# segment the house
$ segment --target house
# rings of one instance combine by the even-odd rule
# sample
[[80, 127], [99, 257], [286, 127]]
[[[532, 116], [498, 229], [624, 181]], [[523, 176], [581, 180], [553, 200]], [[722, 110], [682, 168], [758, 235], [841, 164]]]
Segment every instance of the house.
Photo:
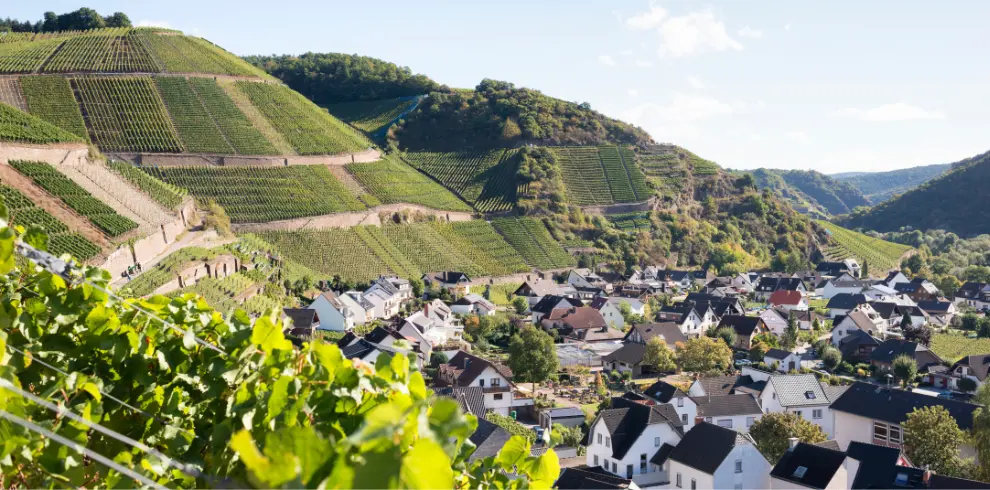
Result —
[[771, 294], [768, 300], [769, 307], [778, 307], [786, 311], [803, 310], [808, 310], [808, 302], [802, 293], [798, 291], [780, 290]]
[[940, 293], [936, 286], [925, 278], [915, 278], [907, 283], [899, 283], [894, 286], [895, 290], [902, 294], [905, 294], [916, 302], [921, 301], [938, 300]]
[[927, 374], [935, 370], [941, 372], [945, 362], [933, 352], [923, 345], [902, 339], [888, 339], [875, 348], [870, 356], [870, 363], [874, 366], [887, 369], [891, 368], [893, 360], [900, 356], [905, 355], [913, 359], [917, 366], [919, 374]]
[[774, 374], [769, 376], [764, 387], [759, 396], [760, 405], [765, 413], [793, 413], [819, 426], [827, 435], [831, 435], [833, 430], [830, 409], [830, 404], [841, 395], [846, 387], [823, 384], [812, 374]]
[[455, 295], [460, 295], [469, 293], [471, 280], [469, 276], [462, 272], [448, 271], [443, 272], [429, 273], [424, 274], [421, 278], [425, 285], [429, 287], [435, 287], [448, 290]]
[[919, 301], [916, 306], [924, 311], [929, 317], [929, 323], [944, 327], [948, 326], [957, 313], [957, 309], [954, 303], [947, 301], [942, 301], [936, 300], [934, 301]]
[[791, 445], [771, 471], [769, 489], [803, 489], [807, 488], [820, 490], [853, 488], [849, 479], [846, 464], [846, 454], [842, 451], [828, 448], [813, 444], [798, 442], [797, 437], [790, 440]]
[[339, 295], [330, 290], [319, 295], [307, 308], [316, 311], [318, 316], [321, 320], [320, 328], [324, 330], [339, 331], [349, 331], [356, 325], [362, 325], [374, 319], [372, 315], [373, 306], [361, 297], [361, 293], [354, 291]]
[[520, 296], [528, 298], [530, 306], [534, 305], [542, 298], [548, 296], [563, 296], [560, 292], [562, 286], [550, 280], [542, 279], [528, 279], [513, 292], [513, 296]]
[[[949, 374], [951, 381], [941, 384], [947, 384], [953, 388], [958, 389], [958, 380], [964, 378], [968, 378], [976, 382], [977, 387], [981, 387], [987, 381], [990, 370], [990, 354], [978, 354], [964, 357], [955, 363], [950, 369]], [[933, 380], [933, 384], [938, 385]]]
[[763, 361], [769, 368], [785, 373], [800, 369], [801, 365], [801, 356], [797, 353], [775, 348], [771, 348], [765, 353]]
[[861, 267], [855, 259], [850, 258], [837, 262], [821, 262], [816, 267], [816, 272], [821, 274], [835, 277], [844, 274], [848, 274], [856, 278], [860, 277], [861, 273]]
[[557, 308], [541, 320], [542, 327], [548, 331], [556, 331], [558, 335], [566, 340], [591, 342], [610, 341], [618, 341], [626, 335], [618, 330], [608, 326], [600, 312], [590, 307], [580, 306], [582, 307]]
[[706, 422], [747, 434], [749, 429], [764, 413], [755, 397], [749, 393], [738, 393], [721, 396], [706, 396], [696, 397], [692, 399], [696, 405], [696, 420]]
[[320, 328], [320, 320], [317, 311], [312, 309], [292, 308], [283, 308], [283, 315], [291, 320], [292, 325], [287, 334], [297, 339], [307, 340], [312, 338], [314, 332]]
[[411, 300], [413, 295], [411, 285], [408, 280], [399, 278], [395, 276], [381, 276], [373, 282], [365, 292], [367, 293], [376, 290], [382, 290], [389, 296], [395, 297], [400, 301]]
[[918, 326], [926, 324], [930, 321], [927, 313], [919, 307], [912, 305], [905, 305], [887, 302], [874, 302], [869, 305], [876, 311], [883, 323], [884, 330], [896, 328], [900, 328], [905, 313], [910, 317], [913, 326]]
[[643, 374], [643, 367], [642, 363], [646, 352], [646, 345], [633, 342], [626, 342], [618, 349], [602, 357], [602, 364], [605, 369], [622, 372], [630, 372], [634, 378]]
[[650, 313], [647, 302], [641, 299], [635, 298], [621, 297], [614, 296], [608, 297], [608, 301], [621, 310], [623, 304], [628, 305], [630, 312], [634, 315], [640, 316], [646, 318]]
[[410, 351], [401, 347], [374, 343], [358, 337], [353, 343], [341, 349], [342, 355], [348, 359], [358, 359], [368, 364], [374, 365], [377, 361], [378, 357], [383, 353], [391, 355], [407, 355]]
[[820, 314], [812, 310], [796, 310], [789, 313], [794, 316], [798, 324], [798, 328], [801, 330], [809, 331], [813, 329], [816, 322], [822, 327], [825, 323], [826, 318]]
[[966, 282], [955, 292], [953, 300], [954, 304], [965, 304], [974, 308], [980, 310], [990, 307], [990, 284], [979, 282]]
[[560, 408], [550, 408], [544, 409], [539, 412], [539, 426], [550, 429], [552, 425], [559, 424], [568, 427], [579, 427], [583, 425], [585, 421], [585, 413], [580, 408], [574, 407], [564, 407]]
[[729, 346], [746, 350], [750, 349], [753, 338], [760, 334], [769, 332], [761, 317], [753, 317], [737, 315], [726, 315], [720, 321], [717, 328], [732, 328], [736, 334], [735, 346]]
[[678, 324], [683, 334], [689, 338], [697, 338], [704, 334], [708, 328], [714, 321], [714, 313], [709, 309], [699, 312], [693, 305], [683, 302], [677, 305], [663, 306], [657, 314], [657, 320], [664, 322], [672, 322]]
[[669, 348], [674, 349], [677, 343], [683, 343], [687, 341], [687, 337], [682, 332], [677, 324], [672, 322], [662, 322], [657, 323], [633, 324], [623, 341], [644, 344], [648, 343], [653, 337], [659, 337], [665, 341]]
[[480, 387], [483, 393], [485, 409], [507, 416], [512, 408], [519, 405], [514, 403], [512, 373], [509, 368], [500, 364], [496, 364], [463, 351], [458, 351], [448, 362], [439, 366], [437, 375], [434, 379], [434, 387], [466, 387], [475, 386]]
[[906, 300], [913, 303], [913, 301], [909, 298], [899, 293], [894, 289], [883, 284], [875, 284], [868, 287], [863, 288], [862, 293], [870, 302], [889, 302], [900, 303]]
[[692, 397], [713, 396], [722, 396], [736, 393], [737, 389], [754, 384], [754, 379], [747, 375], [743, 376], [729, 375], [727, 376], [707, 376], [701, 377], [695, 380], [688, 389], [688, 394]]
[[694, 292], [687, 295], [686, 301], [692, 302], [698, 305], [702, 305], [706, 303], [711, 307], [717, 316], [721, 316], [725, 314], [745, 314], [745, 309], [740, 301], [738, 297], [721, 296], [711, 293]]
[[832, 296], [826, 306], [829, 310], [829, 317], [834, 319], [836, 316], [847, 315], [854, 309], [858, 307], [869, 303], [868, 298], [862, 294], [840, 293]]
[[880, 345], [880, 341], [865, 331], [860, 329], [853, 329], [852, 333], [842, 338], [836, 346], [842, 355], [843, 360], [852, 364], [863, 363], [868, 363], [872, 352]]
[[644, 390], [645, 395], [660, 403], [671, 405], [681, 420], [684, 430], [689, 430], [696, 422], [698, 414], [697, 403], [688, 394], [676, 387], [663, 381], [658, 381]]
[[400, 310], [401, 304], [400, 296], [397, 294], [391, 294], [382, 289], [373, 289], [362, 294], [362, 299], [371, 305], [371, 310], [373, 318], [378, 318], [383, 319], [390, 318], [398, 314]]
[[603, 290], [607, 293], [611, 293], [613, 286], [599, 275], [587, 268], [573, 269], [568, 271], [566, 278], [566, 282], [576, 288], [595, 288]]
[[615, 475], [633, 480], [637, 485], [642, 486], [665, 484], [670, 481], [669, 473], [664, 470], [665, 465], [649, 462], [667, 446], [677, 446], [684, 434], [681, 422], [677, 414], [669, 404], [649, 405], [621, 398], [612, 398], [611, 407], [601, 411], [591, 423], [587, 438], [586, 465], [593, 467], [601, 467]]
[[476, 386], [456, 387], [444, 386], [446, 387], [433, 387], [432, 390], [435, 396], [441, 398], [448, 398], [454, 400], [460, 405], [463, 412], [472, 414], [476, 416], [480, 419], [484, 418], [486, 411], [484, 404], [484, 393], [481, 387]]
[[[833, 413], [833, 431], [832, 436], [839, 444], [840, 448], [846, 449], [853, 441], [899, 448], [904, 442], [902, 425], [913, 410], [933, 406], [943, 406], [963, 431], [970, 431], [973, 423], [972, 413], [979, 406], [961, 401], [938, 398], [919, 393], [858, 382], [854, 382], [830, 407]], [[971, 457], [975, 455], [973, 447], [964, 444], [959, 449], [963, 457]]]
[[602, 358], [604, 369], [631, 372], [633, 376], [640, 376], [643, 372], [642, 363], [646, 350], [646, 345], [651, 338], [658, 337], [663, 339], [670, 349], [674, 349], [679, 342], [686, 342], [686, 338], [675, 323], [669, 323], [643, 324], [634, 324], [623, 339], [623, 346]]
[[665, 458], [660, 453], [653, 463], [666, 468], [674, 488], [691, 489], [761, 489], [769, 487], [769, 476], [771, 466], [756, 447], [751, 437], [745, 434], [710, 423], [703, 422], [696, 425], [686, 433], [680, 443], [669, 450]]
[[807, 293], [807, 289], [800, 278], [763, 276], [758, 282], [754, 292], [754, 298], [760, 301], [765, 301], [769, 298], [771, 294], [779, 290], [787, 290], [798, 291], [802, 293]]
[[855, 331], [860, 330], [874, 337], [882, 337], [886, 330], [884, 324], [871, 319], [866, 312], [861, 309], [856, 309], [846, 316], [836, 320], [832, 330], [831, 342], [833, 346], [839, 347], [840, 342]]
[[831, 299], [839, 294], [859, 294], [865, 289], [870, 287], [874, 284], [869, 280], [849, 279], [839, 280], [841, 279], [834, 279], [827, 282], [824, 287], [822, 295], [824, 299]]
[[778, 337], [783, 336], [789, 324], [790, 313], [778, 308], [769, 308], [760, 312], [759, 317], [763, 320], [768, 331]]
[[583, 307], [585, 304], [578, 299], [574, 298], [555, 295], [541, 297], [539, 301], [530, 306], [532, 324], [539, 324], [543, 317], [550, 314], [553, 310], [558, 309], [574, 307]]
[[404, 332], [407, 329], [412, 329], [426, 339], [431, 346], [437, 346], [462, 339], [464, 328], [450, 307], [438, 299], [424, 305], [423, 310], [418, 311], [405, 318], [401, 323], [400, 331]]
[[625, 320], [621, 313], [619, 306], [612, 302], [606, 297], [596, 297], [590, 302], [589, 307], [598, 311], [605, 321], [607, 325], [620, 330], [624, 329], [625, 325]]
[[505, 444], [511, 437], [507, 430], [493, 423], [482, 417], [477, 418], [478, 425], [475, 431], [469, 436], [469, 440], [476, 446], [474, 452], [468, 457], [468, 461], [471, 462], [489, 457], [496, 456]]
[[423, 365], [428, 358], [430, 350], [428, 346], [422, 346], [414, 339], [409, 338], [394, 329], [381, 327], [377, 327], [363, 337], [359, 337], [350, 331], [337, 341], [337, 345], [341, 350], [344, 357], [350, 359], [358, 359], [371, 364], [375, 363], [380, 354], [385, 353], [390, 355], [416, 353], [416, 360], [419, 365]]
[[899, 270], [892, 270], [888, 274], [882, 281], [883, 284], [890, 288], [895, 288], [896, 284], [903, 283], [907, 283], [911, 281]]
[[640, 488], [634, 481], [614, 475], [600, 467], [590, 467], [586, 465], [562, 468], [554, 487], [560, 490], [612, 489], [621, 490], [636, 490]]
[[471, 293], [463, 296], [459, 299], [451, 304], [450, 308], [453, 313], [463, 315], [493, 316], [497, 309], [496, 305], [478, 294]]

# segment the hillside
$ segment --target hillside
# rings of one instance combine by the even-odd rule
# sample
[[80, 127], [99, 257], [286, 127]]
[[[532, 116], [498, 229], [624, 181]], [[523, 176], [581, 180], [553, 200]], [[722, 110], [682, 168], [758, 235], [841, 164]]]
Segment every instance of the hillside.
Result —
[[943, 229], [965, 237], [975, 236], [986, 232], [990, 227], [990, 209], [968, 199], [986, 195], [986, 182], [990, 182], [990, 151], [953, 164], [951, 169], [943, 175], [868, 210], [845, 217], [840, 223], [851, 228], [864, 228], [883, 232], [900, 230], [903, 226], [920, 230]]
[[826, 259], [836, 261], [852, 257], [858, 259], [861, 265], [868, 268], [872, 276], [882, 277], [890, 270], [900, 269], [901, 259], [912, 247], [883, 240], [843, 228], [833, 223], [819, 220], [815, 222], [829, 234], [829, 245], [823, 248], [822, 252]]
[[951, 164], [937, 164], [896, 170], [884, 172], [860, 172], [830, 175], [834, 179], [846, 182], [860, 190], [873, 204], [879, 204], [890, 199], [895, 195], [904, 193], [943, 174], [951, 168]]
[[869, 206], [870, 202], [857, 188], [846, 182], [834, 179], [818, 172], [809, 170], [784, 170], [760, 168], [749, 172], [755, 177], [759, 189], [769, 188], [791, 202], [795, 209], [808, 214], [823, 216], [848, 213], [860, 206]]

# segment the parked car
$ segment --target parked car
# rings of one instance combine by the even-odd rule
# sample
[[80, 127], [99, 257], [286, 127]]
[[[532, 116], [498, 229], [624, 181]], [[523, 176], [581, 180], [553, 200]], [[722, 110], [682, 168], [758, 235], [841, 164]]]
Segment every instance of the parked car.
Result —
[[748, 359], [737, 359], [734, 364], [736, 367], [749, 366], [754, 364], [753, 362]]

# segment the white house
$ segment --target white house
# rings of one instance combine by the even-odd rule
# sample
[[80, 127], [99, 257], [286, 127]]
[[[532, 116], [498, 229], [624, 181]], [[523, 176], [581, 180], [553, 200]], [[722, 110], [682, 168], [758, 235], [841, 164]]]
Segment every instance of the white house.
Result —
[[778, 290], [771, 294], [768, 300], [769, 307], [778, 307], [788, 312], [793, 311], [804, 311], [808, 310], [809, 304], [803, 293], [799, 291], [783, 290]]
[[567, 283], [576, 288], [598, 288], [610, 293], [612, 290], [612, 285], [606, 281], [601, 276], [586, 268], [574, 269], [569, 270], [566, 279]]
[[448, 306], [438, 299], [434, 299], [433, 301], [425, 305], [423, 309], [412, 314], [405, 319], [403, 325], [412, 325], [428, 339], [433, 346], [441, 345], [450, 341], [461, 339], [463, 334], [463, 326]]
[[830, 404], [845, 391], [846, 386], [831, 386], [821, 384], [813, 374], [774, 374], [767, 380], [766, 385], [760, 394], [760, 404], [765, 413], [793, 413], [819, 426], [827, 435], [831, 436], [833, 432]]
[[350, 291], [340, 296], [330, 291], [320, 294], [307, 308], [316, 310], [320, 320], [320, 329], [336, 331], [349, 331], [356, 325], [362, 325], [373, 319], [373, 305], [362, 298], [361, 293], [354, 291]]
[[990, 354], [980, 354], [978, 355], [971, 355], [964, 357], [955, 363], [948, 374], [950, 378], [950, 385], [954, 388], [958, 389], [958, 381], [963, 378], [967, 378], [975, 382], [978, 390], [987, 381], [990, 376]]
[[453, 313], [463, 315], [493, 316], [497, 309], [496, 305], [478, 294], [471, 293], [463, 296], [451, 304], [450, 308]]
[[[791, 438], [789, 447], [771, 472], [770, 489], [803, 490], [807, 489], [824, 490], [859, 488], [971, 488], [968, 481], [935, 476], [920, 468], [912, 468], [899, 449], [855, 442], [844, 451], [838, 449], [833, 441], [816, 444], [798, 442], [797, 438]], [[936, 483], [937, 477], [945, 480]]]
[[844, 280], [834, 279], [827, 282], [824, 287], [822, 296], [826, 299], [831, 299], [837, 295], [842, 293], [851, 294], [856, 294], [860, 293], [866, 288], [872, 286], [872, 282], [866, 280], [850, 279]]
[[990, 284], [978, 282], [965, 282], [954, 294], [953, 302], [958, 305], [964, 304], [980, 310], [990, 307]]
[[754, 442], [750, 436], [712, 424], [703, 422], [695, 426], [685, 434], [679, 444], [669, 450], [666, 458], [662, 460], [671, 478], [672, 488], [696, 490], [703, 489], [764, 489], [769, 487], [769, 474], [772, 467], [756, 447]]
[[801, 358], [800, 354], [781, 349], [772, 348], [765, 352], [763, 362], [770, 368], [783, 373], [786, 373], [793, 370], [797, 370], [801, 368]]
[[531, 305], [530, 311], [531, 315], [531, 320], [533, 324], [539, 324], [544, 317], [549, 315], [556, 309], [565, 309], [573, 307], [583, 307], [584, 303], [580, 299], [555, 295], [541, 297], [539, 301]]
[[512, 373], [508, 367], [490, 362], [481, 358], [459, 350], [447, 363], [439, 366], [437, 377], [434, 382], [436, 387], [457, 387], [476, 386], [482, 389], [485, 409], [493, 411], [501, 415], [508, 415], [512, 408], [524, 405], [532, 405], [532, 399], [514, 399]]
[[589, 467], [599, 466], [613, 474], [632, 480], [642, 487], [662, 484], [671, 481], [668, 472], [664, 471], [664, 465], [651, 462], [663, 448], [677, 446], [683, 433], [681, 423], [675, 411], [669, 404], [646, 405], [622, 398], [613, 398], [611, 408], [601, 411], [590, 425], [587, 441], [586, 463]]
[[838, 323], [833, 326], [831, 339], [831, 343], [837, 347], [843, 339], [851, 335], [854, 330], [861, 330], [875, 337], [882, 337], [886, 331], [886, 326], [882, 319], [874, 320], [861, 310], [856, 310], [841, 319]]
[[703, 312], [699, 312], [697, 308], [692, 305], [683, 302], [677, 305], [662, 307], [657, 316], [658, 321], [665, 322], [673, 322], [679, 325], [682, 333], [689, 338], [696, 338], [702, 336], [710, 327], [716, 323], [715, 317], [710, 307], [705, 307]]
[[737, 393], [718, 396], [702, 396], [692, 398], [695, 404], [698, 419], [725, 428], [734, 430], [743, 433], [748, 433], [749, 429], [764, 413], [754, 395], [750, 393]]
[[883, 284], [876, 284], [862, 290], [862, 294], [871, 302], [895, 302], [899, 300], [900, 295], [896, 290]]
[[777, 337], [782, 337], [787, 328], [789, 320], [789, 316], [787, 312], [780, 309], [773, 308], [769, 308], [760, 312], [759, 316], [763, 321], [769, 331]]
[[885, 279], [883, 280], [883, 284], [892, 289], [899, 283], [909, 283], [910, 279], [905, 276], [902, 272], [898, 270], [889, 272]]
[[399, 278], [395, 276], [381, 276], [371, 284], [365, 292], [367, 293], [376, 290], [380, 290], [384, 292], [389, 296], [396, 297], [401, 302], [412, 298], [412, 287], [408, 280]]
[[644, 394], [660, 403], [671, 405], [680, 418], [684, 431], [689, 430], [696, 422], [698, 415], [698, 406], [694, 399], [678, 388], [670, 384], [663, 381], [658, 381], [644, 390]]
[[390, 294], [381, 289], [366, 291], [361, 297], [371, 304], [374, 318], [390, 318], [398, 314], [400, 310], [401, 304], [398, 294]]

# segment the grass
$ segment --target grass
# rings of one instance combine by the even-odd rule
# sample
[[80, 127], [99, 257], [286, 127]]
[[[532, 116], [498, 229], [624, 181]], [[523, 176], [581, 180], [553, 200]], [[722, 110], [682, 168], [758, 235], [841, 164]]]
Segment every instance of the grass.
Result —
[[970, 338], [963, 335], [938, 333], [933, 336], [930, 348], [937, 355], [945, 361], [951, 364], [966, 356], [982, 354], [990, 354], [990, 339], [986, 338]]

